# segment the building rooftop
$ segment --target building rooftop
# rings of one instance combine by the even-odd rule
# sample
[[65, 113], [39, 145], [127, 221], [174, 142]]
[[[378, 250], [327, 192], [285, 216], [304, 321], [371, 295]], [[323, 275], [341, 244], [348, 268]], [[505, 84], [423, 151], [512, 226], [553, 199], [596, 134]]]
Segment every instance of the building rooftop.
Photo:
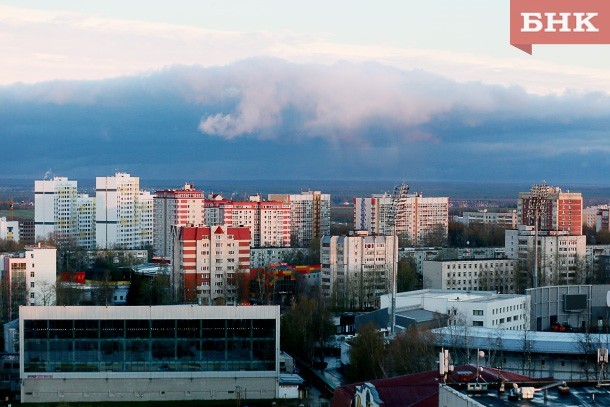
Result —
[[[510, 400], [508, 396], [510, 391], [500, 393], [495, 389], [483, 394], [468, 394], [465, 386], [461, 386], [457, 387], [453, 385], [451, 387], [484, 406], [512, 406], [516, 407], [535, 406], [557, 407], [586, 406], [606, 406], [610, 405], [610, 387], [596, 387], [597, 383], [587, 382], [568, 383], [569, 390], [569, 394], [561, 394], [559, 390], [559, 386], [550, 388], [546, 390], [540, 390], [547, 386], [542, 385], [534, 386], [540, 391], [535, 391], [532, 399], [526, 400], [520, 398], [517, 400]], [[551, 386], [556, 385], [551, 382]]]
[[473, 349], [479, 348], [485, 350], [497, 350], [499, 346], [503, 351], [524, 352], [524, 342], [527, 342], [528, 349], [534, 353], [577, 354], [583, 354], [583, 346], [586, 342], [603, 344], [610, 343], [610, 334], [587, 334], [576, 333], [554, 332], [545, 332], [510, 330], [497, 329], [493, 328], [453, 326], [451, 327], [437, 328], [432, 330], [438, 346], [450, 346], [452, 339], [456, 335], [462, 336], [467, 335], [470, 341], [469, 345]]
[[[437, 370], [370, 381], [382, 401], [385, 407], [399, 406], [426, 407], [439, 405], [438, 391], [441, 380]], [[534, 380], [529, 377], [482, 366], [481, 377], [486, 382], [496, 382], [500, 380], [521, 382]], [[335, 389], [331, 403], [331, 407], [351, 406], [357, 386], [363, 383], [354, 383]], [[475, 376], [477, 367], [473, 365], [462, 365], [456, 367], [453, 373], [449, 375], [448, 382], [459, 383], [467, 382]]]
[[397, 293], [397, 297], [416, 297], [418, 296], [432, 298], [445, 299], [449, 301], [479, 301], [483, 302], [498, 300], [504, 300], [510, 298], [519, 298], [524, 297], [523, 295], [513, 294], [499, 294], [494, 291], [465, 291], [453, 290], [431, 289], [424, 289], [419, 290]]

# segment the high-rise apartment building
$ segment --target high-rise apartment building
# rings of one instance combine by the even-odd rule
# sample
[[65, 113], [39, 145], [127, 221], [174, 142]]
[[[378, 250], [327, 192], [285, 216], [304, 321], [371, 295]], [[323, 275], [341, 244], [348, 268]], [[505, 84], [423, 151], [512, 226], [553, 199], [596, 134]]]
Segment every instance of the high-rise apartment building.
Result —
[[[568, 284], [582, 284], [588, 282], [585, 268], [586, 260], [586, 236], [582, 235], [574, 236], [565, 231], [548, 231], [544, 230], [538, 232], [537, 243], [538, 251], [537, 269], [538, 273], [537, 286]], [[518, 259], [523, 269], [528, 272], [523, 276], [524, 282], [523, 286], [531, 287], [531, 273], [533, 272], [535, 259], [534, 252], [534, 247], [536, 240], [536, 234], [533, 226], [519, 225], [518, 229], [505, 231], [505, 252], [508, 259]]]
[[204, 210], [205, 198], [202, 190], [198, 190], [191, 184], [185, 183], [182, 189], [177, 190], [173, 189], [156, 191], [154, 198], [154, 252], [156, 256], [168, 258], [172, 256], [172, 237], [171, 232], [172, 226], [200, 225], [204, 224]]
[[118, 247], [129, 249], [145, 247], [153, 243], [152, 231], [153, 207], [153, 199], [151, 193], [139, 191], [139, 178], [130, 176], [130, 174], [118, 172], [114, 176], [96, 177], [96, 243], [99, 248], [105, 249]]
[[392, 222], [393, 220], [393, 199], [392, 195], [386, 193], [384, 194], [374, 194], [369, 198], [354, 198], [354, 230], [365, 230], [374, 234], [385, 235], [389, 235], [393, 234]]
[[449, 197], [436, 197], [424, 198], [421, 193], [408, 193], [409, 186], [404, 184], [397, 187], [394, 195], [385, 194], [381, 195], [373, 195], [369, 198], [354, 198], [354, 226], [356, 230], [363, 230], [382, 235], [390, 235], [394, 233], [402, 239], [406, 239], [412, 246], [439, 244], [446, 239], [448, 228], [448, 219]]
[[517, 259], [523, 271], [519, 277], [521, 289], [549, 285], [582, 283], [587, 278], [585, 270], [586, 238], [582, 233], [583, 214], [582, 207], [582, 195], [578, 193], [563, 192], [560, 188], [543, 184], [533, 185], [530, 191], [519, 193], [517, 208], [518, 227], [505, 232], [505, 254], [510, 259]]
[[349, 236], [324, 236], [321, 241], [320, 255], [321, 259], [321, 287], [323, 295], [328, 298], [334, 298], [339, 304], [352, 308], [365, 308], [374, 306], [376, 300], [381, 295], [390, 292], [393, 272], [396, 272], [396, 263], [398, 259], [398, 242], [394, 235], [386, 236], [370, 235], [366, 232], [357, 232]]
[[239, 296], [239, 282], [240, 276], [246, 276], [250, 269], [250, 252], [251, 236], [249, 227], [219, 226], [172, 227], [172, 234], [175, 247], [173, 251], [173, 269], [172, 282], [177, 300], [187, 302], [198, 302], [204, 304], [222, 303], [229, 304], [236, 303]]
[[45, 239], [52, 236], [59, 245], [74, 239], [77, 234], [77, 216], [76, 212], [77, 200], [77, 181], [72, 181], [65, 177], [55, 177], [51, 180], [37, 180], [34, 187], [35, 197], [35, 231], [36, 239]]
[[[583, 220], [583, 224], [591, 228], [597, 228], [597, 223], [598, 217], [602, 214], [604, 210], [607, 212], [609, 208], [607, 204], [605, 205], [599, 205], [583, 208], [582, 212]], [[599, 231], [599, 229], [596, 230]], [[607, 219], [607, 214], [606, 217]]]
[[544, 184], [542, 185], [534, 185], [530, 191], [526, 192], [520, 192], [518, 201], [517, 212], [518, 221], [519, 225], [535, 226], [535, 219], [539, 219], [539, 230], [546, 231], [557, 231], [566, 232], [570, 235], [577, 236], [582, 234], [583, 217], [582, 212], [582, 205], [583, 201], [581, 193], [564, 192], [558, 187], [554, 187]]
[[95, 197], [91, 197], [87, 194], [82, 194], [77, 197], [76, 211], [77, 213], [77, 225], [76, 244], [80, 247], [84, 248], [88, 250], [92, 250], [96, 248], [96, 240], [95, 227], [96, 221], [95, 217], [96, 209]]
[[326, 235], [330, 235], [330, 194], [323, 194], [319, 191], [307, 191], [300, 194], [268, 194], [268, 200], [286, 203], [290, 205], [290, 241], [292, 246], [301, 247], [309, 246], [312, 240], [319, 239]]
[[461, 219], [457, 219], [467, 226], [474, 224], [480, 224], [497, 225], [505, 228], [509, 228], [513, 229], [517, 227], [517, 212], [515, 209], [502, 212], [490, 211], [487, 209], [482, 209], [475, 212], [465, 211]]
[[218, 225], [245, 226], [250, 228], [252, 239], [251, 247], [290, 247], [290, 205], [284, 202], [268, 201], [262, 201], [259, 196], [251, 196], [249, 201], [235, 201], [224, 199], [218, 194], [205, 201], [205, 224], [211, 226]]

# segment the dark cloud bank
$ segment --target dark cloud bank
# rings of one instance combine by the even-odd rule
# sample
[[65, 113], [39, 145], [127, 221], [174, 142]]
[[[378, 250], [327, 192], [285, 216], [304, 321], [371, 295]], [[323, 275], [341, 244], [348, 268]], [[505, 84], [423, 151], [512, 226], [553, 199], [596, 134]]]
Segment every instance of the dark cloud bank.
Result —
[[54, 173], [79, 178], [107, 174], [117, 169], [149, 178], [230, 179], [337, 179], [456, 180], [516, 182], [544, 179], [551, 182], [605, 183], [610, 165], [610, 98], [607, 94], [568, 92], [562, 95], [542, 96], [529, 94], [520, 87], [504, 87], [475, 83], [459, 83], [422, 71], [404, 71], [376, 64], [298, 65], [275, 59], [252, 59], [221, 67], [177, 66], [140, 76], [94, 81], [58, 81], [29, 85], [18, 84], [0, 88], [0, 148], [4, 153], [0, 169], [5, 178], [40, 177], [51, 167]]

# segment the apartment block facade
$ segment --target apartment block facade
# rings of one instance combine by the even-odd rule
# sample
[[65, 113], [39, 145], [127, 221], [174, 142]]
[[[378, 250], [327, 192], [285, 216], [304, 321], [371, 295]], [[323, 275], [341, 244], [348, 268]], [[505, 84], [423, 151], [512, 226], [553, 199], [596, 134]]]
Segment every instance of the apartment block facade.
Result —
[[51, 236], [60, 244], [74, 239], [77, 234], [77, 181], [68, 180], [66, 177], [55, 177], [50, 180], [36, 180], [34, 185], [35, 203], [35, 235], [37, 240], [46, 239]]
[[365, 230], [374, 234], [385, 235], [389, 235], [393, 234], [393, 199], [391, 194], [374, 194], [369, 197], [353, 199], [354, 207], [354, 230]]
[[[574, 284], [585, 283], [580, 279], [585, 278], [584, 270], [586, 262], [586, 235], [572, 235], [567, 232], [549, 231], [540, 231], [538, 235], [538, 286], [565, 284]], [[534, 258], [535, 232], [533, 226], [519, 225], [518, 229], [505, 231], [505, 253], [508, 258], [519, 260], [521, 265], [528, 271], [533, 270]]]
[[130, 176], [130, 174], [118, 172], [114, 176], [96, 177], [96, 244], [100, 249], [119, 248], [132, 249], [145, 247], [153, 244], [152, 228], [153, 210], [153, 198], [151, 194], [139, 190], [139, 178]]
[[515, 293], [517, 289], [515, 283], [517, 259], [462, 259], [441, 261], [433, 260], [423, 262], [423, 282], [424, 288], [444, 290], [475, 291], [488, 291], [492, 290], [499, 293], [510, 294]]
[[56, 282], [56, 259], [57, 251], [55, 247], [38, 245], [26, 247], [25, 251], [20, 253], [16, 257], [8, 256], [3, 257], [4, 264], [2, 274], [2, 280], [4, 309], [7, 310], [7, 315], [2, 317], [12, 320], [19, 317], [19, 306], [47, 306], [56, 304], [55, 286]]
[[185, 183], [182, 189], [177, 190], [173, 189], [156, 191], [154, 198], [154, 252], [156, 256], [168, 258], [172, 256], [172, 237], [171, 230], [172, 226], [200, 225], [204, 224], [204, 207], [205, 199], [203, 191], [197, 189], [191, 184]]
[[0, 217], [0, 239], [12, 240], [16, 242], [20, 242], [20, 229], [18, 221], [8, 221], [6, 217]]
[[575, 236], [582, 235], [583, 216], [582, 211], [583, 200], [581, 193], [563, 192], [561, 188], [545, 185], [535, 185], [530, 192], [520, 192], [517, 209], [518, 225], [535, 226], [535, 212], [538, 211], [539, 215], [539, 230], [566, 232], [570, 235]]
[[237, 303], [239, 295], [239, 282], [241, 277], [248, 274], [250, 270], [250, 252], [251, 236], [249, 227], [218, 226], [173, 227], [172, 232], [174, 243], [174, 249], [172, 282], [177, 300], [180, 301], [207, 304], [219, 303], [224, 304], [232, 304]]
[[398, 257], [398, 240], [393, 236], [370, 235], [364, 231], [348, 236], [324, 236], [321, 241], [320, 255], [321, 259], [321, 289], [324, 296], [328, 298], [334, 298], [337, 302], [350, 308], [362, 308], [373, 307], [378, 297], [390, 291], [393, 274], [396, 270], [396, 264]]
[[509, 228], [513, 229], [517, 227], [517, 211], [513, 209], [505, 212], [500, 212], [490, 211], [487, 209], [483, 209], [476, 212], [465, 211], [460, 221], [467, 226], [474, 224], [484, 224], [497, 225], [505, 228]]
[[395, 234], [412, 246], [435, 245], [442, 244], [446, 239], [448, 231], [448, 219], [449, 197], [436, 197], [424, 198], [421, 193], [410, 193], [408, 184], [398, 185], [394, 195], [385, 194], [379, 195], [373, 195], [369, 198], [354, 198], [354, 230], [366, 230], [370, 232], [385, 235]]
[[91, 197], [87, 194], [82, 194], [77, 196], [77, 203], [76, 207], [77, 215], [77, 231], [76, 244], [81, 247], [86, 249], [91, 250], [96, 248], [95, 220], [96, 208], [95, 197]]
[[330, 194], [324, 194], [319, 191], [306, 191], [299, 194], [268, 194], [268, 200], [289, 204], [290, 208], [290, 244], [295, 247], [308, 247], [314, 239], [320, 239], [326, 235], [330, 235], [330, 206], [331, 208]]

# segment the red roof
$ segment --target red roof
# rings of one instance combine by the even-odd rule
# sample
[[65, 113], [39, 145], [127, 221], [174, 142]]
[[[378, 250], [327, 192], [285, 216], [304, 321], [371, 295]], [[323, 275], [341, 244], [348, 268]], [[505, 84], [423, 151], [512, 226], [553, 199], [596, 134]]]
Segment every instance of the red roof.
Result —
[[184, 241], [203, 240], [203, 237], [210, 237], [211, 233], [210, 232], [210, 227], [182, 227], [180, 230], [180, 241]]
[[233, 235], [235, 240], [251, 240], [251, 236], [250, 229], [249, 227], [228, 227], [227, 230], [227, 234], [232, 235]]
[[[410, 407], [438, 407], [438, 389], [440, 378], [437, 370], [425, 372], [370, 381], [375, 387], [385, 407], [399, 406]], [[530, 377], [490, 368], [484, 367], [480, 377], [487, 382], [495, 382], [502, 378], [506, 381], [513, 382], [524, 382], [537, 380]], [[335, 389], [331, 403], [331, 407], [347, 407], [351, 406], [356, 386], [363, 383], [354, 383]], [[463, 373], [469, 371], [473, 378], [476, 371], [476, 366], [470, 365], [455, 366], [454, 372], [449, 377], [448, 382], [454, 382], [463, 381]]]
[[[203, 240], [204, 237], [211, 237], [211, 228], [206, 226], [202, 226], [200, 227], [182, 227], [180, 230], [180, 240], [184, 241]], [[225, 232], [229, 235], [233, 235], [235, 240], [251, 240], [250, 228], [246, 227], [227, 227]], [[223, 228], [219, 226], [214, 230], [214, 234], [224, 234]]]

